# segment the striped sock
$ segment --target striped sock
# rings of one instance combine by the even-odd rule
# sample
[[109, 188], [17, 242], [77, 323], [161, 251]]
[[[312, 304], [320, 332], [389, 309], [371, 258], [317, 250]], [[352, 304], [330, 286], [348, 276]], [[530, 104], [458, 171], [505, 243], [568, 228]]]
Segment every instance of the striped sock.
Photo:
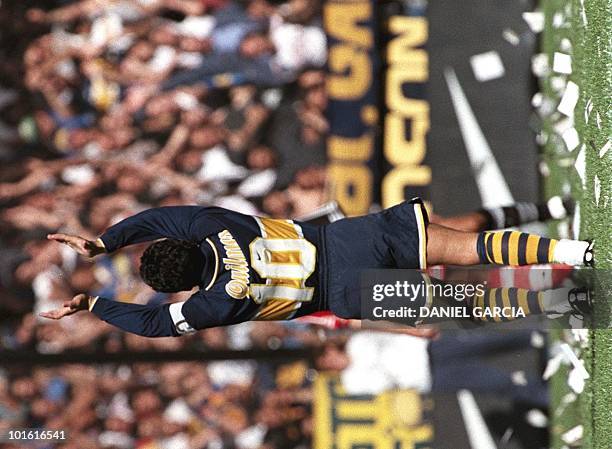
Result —
[[[568, 295], [571, 290], [570, 288], [551, 289], [542, 291], [534, 291], [520, 288], [508, 287], [486, 289], [483, 294], [474, 296], [472, 303], [472, 307], [478, 307], [484, 312], [485, 310], [492, 311], [496, 308], [512, 307], [516, 311], [519, 307], [525, 316], [543, 314], [550, 318], [554, 319], [573, 310], [568, 300]], [[473, 318], [480, 321], [511, 321], [516, 318], [509, 316], [497, 316], [491, 313], [483, 313]]]
[[[477, 295], [473, 298], [472, 307], [480, 308], [484, 312], [474, 317], [475, 320], [484, 321], [510, 321], [516, 319], [510, 316], [501, 316], [491, 313], [496, 308], [512, 307], [516, 310], [520, 307], [525, 316], [545, 313], [545, 292], [530, 291], [525, 289], [501, 287], [502, 288], [494, 288], [485, 290], [483, 295]], [[485, 313], [488, 309], [489, 313]]]
[[586, 251], [589, 247], [589, 243], [585, 241], [569, 240], [564, 239], [560, 240], [550, 239], [536, 235], [515, 231], [486, 231], [479, 234], [477, 242], [477, 250], [481, 264], [491, 264], [516, 266], [521, 265], [557, 263], [572, 265], [583, 265]]
[[555, 248], [557, 241], [552, 239], [545, 238], [534, 234], [529, 234], [516, 231], [485, 232], [479, 234], [477, 249], [481, 263], [486, 264], [509, 265], [515, 266], [533, 264], [544, 264], [552, 262]]

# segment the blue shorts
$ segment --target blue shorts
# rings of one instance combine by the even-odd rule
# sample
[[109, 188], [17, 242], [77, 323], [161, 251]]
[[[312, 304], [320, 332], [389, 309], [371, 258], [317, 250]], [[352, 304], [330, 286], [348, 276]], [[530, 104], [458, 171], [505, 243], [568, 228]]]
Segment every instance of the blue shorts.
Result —
[[408, 269], [426, 269], [427, 230], [428, 220], [426, 210], [421, 200], [417, 198], [377, 213], [360, 217], [343, 219], [325, 226], [325, 245], [327, 272], [326, 281], [326, 297], [327, 307], [337, 316], [349, 319], [357, 319], [361, 317], [360, 290], [360, 273], [366, 269], [403, 268]]

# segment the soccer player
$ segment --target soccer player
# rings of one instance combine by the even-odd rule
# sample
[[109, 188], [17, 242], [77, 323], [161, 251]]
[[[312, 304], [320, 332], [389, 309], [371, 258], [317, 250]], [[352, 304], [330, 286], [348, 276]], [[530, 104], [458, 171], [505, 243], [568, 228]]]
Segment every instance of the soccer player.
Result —
[[463, 232], [428, 222], [427, 213], [421, 201], [416, 199], [374, 214], [341, 220], [321, 226], [289, 220], [254, 217], [215, 207], [183, 206], [153, 208], [130, 217], [109, 228], [98, 240], [92, 241], [76, 236], [54, 234], [47, 237], [68, 245], [82, 255], [89, 257], [114, 252], [127, 245], [155, 240], [142, 254], [140, 272], [144, 281], [158, 292], [173, 292], [197, 290], [187, 301], [157, 306], [131, 304], [79, 294], [58, 309], [40, 314], [47, 318], [58, 319], [87, 309], [103, 320], [129, 332], [150, 337], [177, 336], [201, 329], [253, 320], [277, 320], [290, 319], [328, 309], [339, 317], [351, 319], [361, 318], [359, 287], [361, 270], [376, 268], [401, 268], [424, 269], [430, 264], [472, 265], [477, 264], [523, 265], [541, 263], [589, 264], [593, 261], [592, 245], [584, 241], [554, 240], [514, 231], [486, 232]]

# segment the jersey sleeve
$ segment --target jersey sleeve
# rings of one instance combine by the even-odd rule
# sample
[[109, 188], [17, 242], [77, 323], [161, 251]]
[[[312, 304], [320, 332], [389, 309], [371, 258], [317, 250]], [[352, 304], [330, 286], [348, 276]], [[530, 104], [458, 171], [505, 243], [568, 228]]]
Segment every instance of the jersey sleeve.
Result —
[[225, 298], [214, 298], [206, 296], [199, 290], [186, 301], [156, 306], [143, 305], [119, 302], [100, 297], [96, 299], [90, 309], [97, 317], [106, 322], [127, 332], [147, 337], [164, 337], [185, 335], [200, 330], [212, 327], [228, 325], [250, 320], [257, 310], [247, 302], [232, 300]]
[[229, 325], [251, 320], [257, 311], [257, 307], [250, 301], [246, 300], [238, 300], [232, 299], [222, 296], [216, 296], [208, 292], [198, 291], [187, 300], [182, 307], [181, 311], [187, 323], [194, 329], [199, 330], [213, 327]]
[[176, 336], [186, 333], [184, 324], [174, 320], [173, 313], [176, 314], [176, 304], [167, 304], [156, 306], [151, 306], [119, 302], [100, 297], [95, 300], [90, 310], [94, 314], [100, 319], [121, 329], [128, 332], [147, 337], [163, 337]]
[[195, 206], [170, 206], [149, 209], [125, 219], [107, 229], [100, 238], [108, 252], [112, 252], [129, 245], [164, 238], [171, 238], [179, 240], [198, 240], [202, 238], [202, 228], [206, 228], [206, 208]]

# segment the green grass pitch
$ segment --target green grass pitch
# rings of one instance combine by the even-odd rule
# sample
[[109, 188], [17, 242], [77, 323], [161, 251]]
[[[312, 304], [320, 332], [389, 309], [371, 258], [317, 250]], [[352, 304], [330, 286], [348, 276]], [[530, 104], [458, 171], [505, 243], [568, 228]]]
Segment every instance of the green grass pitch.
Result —
[[[580, 237], [595, 240], [597, 269], [612, 271], [612, 149], [600, 157], [601, 150], [612, 137], [612, 0], [541, 0], [540, 7], [545, 14], [545, 28], [541, 37], [541, 50], [547, 57], [551, 68], [555, 51], [572, 55], [572, 74], [567, 77], [580, 87], [580, 96], [575, 109], [574, 124], [580, 138], [579, 147], [569, 153], [556, 125], [563, 117], [550, 108], [542, 108], [542, 133], [544, 173], [544, 194], [548, 197], [570, 192], [580, 205]], [[560, 449], [567, 445], [560, 436], [577, 425], [583, 425], [584, 431], [581, 447], [585, 449], [612, 449], [612, 330], [590, 330], [588, 345], [582, 349], [580, 354], [590, 375], [583, 393], [573, 402], [566, 406], [561, 402], [571, 391], [567, 384], [568, 368], [561, 368], [551, 381], [551, 448]], [[559, 87], [564, 76], [548, 71], [540, 80], [540, 86], [545, 100], [556, 106], [564, 92]], [[612, 284], [604, 283], [596, 298], [596, 316], [605, 324], [609, 324]], [[585, 152], [586, 168], [583, 182], [576, 172], [575, 159], [583, 147]], [[551, 338], [568, 340], [569, 333], [559, 330], [551, 333]], [[563, 231], [568, 223], [558, 223], [553, 226], [552, 232]]]

